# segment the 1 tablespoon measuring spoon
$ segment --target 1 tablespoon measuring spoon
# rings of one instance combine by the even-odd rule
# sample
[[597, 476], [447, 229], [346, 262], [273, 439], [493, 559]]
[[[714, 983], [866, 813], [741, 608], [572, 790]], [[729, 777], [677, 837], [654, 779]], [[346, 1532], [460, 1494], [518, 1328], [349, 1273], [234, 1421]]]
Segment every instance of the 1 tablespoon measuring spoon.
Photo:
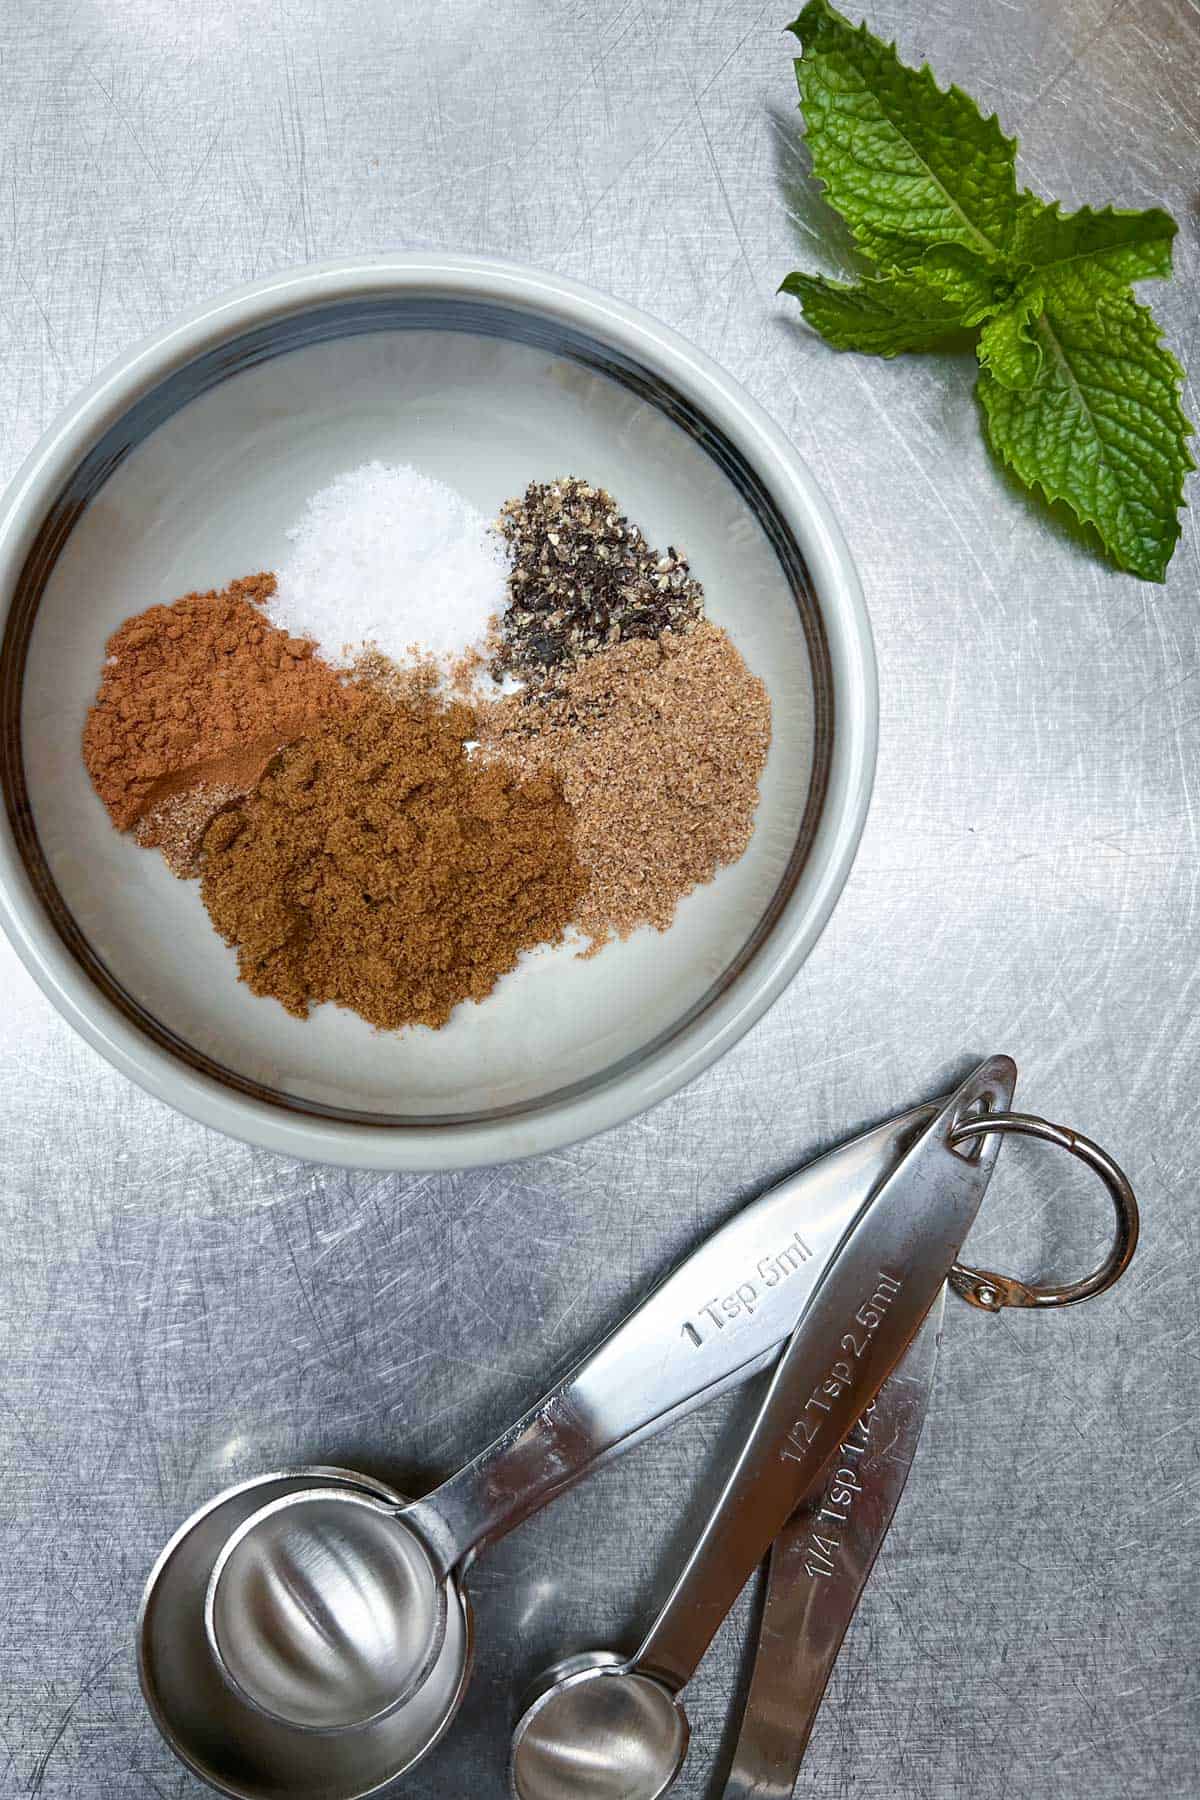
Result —
[[956, 1149], [953, 1132], [969, 1113], [1004, 1109], [1012, 1090], [1013, 1065], [1001, 1057], [982, 1065], [939, 1111], [851, 1227], [802, 1311], [735, 1465], [682, 1573], [635, 1655], [626, 1659], [604, 1650], [573, 1657], [552, 1672], [543, 1691], [524, 1712], [514, 1732], [510, 1787], [517, 1800], [657, 1800], [674, 1782], [686, 1755], [690, 1730], [680, 1696], [735, 1601], [767, 1549], [901, 1359], [933, 1304], [978, 1211], [999, 1147], [994, 1137]]
[[475, 1555], [615, 1451], [656, 1430], [770, 1361], [860, 1210], [935, 1112], [929, 1105], [887, 1122], [791, 1176], [737, 1214], [659, 1285], [607, 1339], [489, 1448], [428, 1497], [395, 1509], [362, 1493], [319, 1486], [290, 1492], [239, 1524], [214, 1561], [205, 1600], [205, 1629], [214, 1661], [239, 1697], [271, 1720], [313, 1733], [353, 1731], [394, 1712], [414, 1696], [438, 1661], [448, 1618], [466, 1611], [462, 1577]]

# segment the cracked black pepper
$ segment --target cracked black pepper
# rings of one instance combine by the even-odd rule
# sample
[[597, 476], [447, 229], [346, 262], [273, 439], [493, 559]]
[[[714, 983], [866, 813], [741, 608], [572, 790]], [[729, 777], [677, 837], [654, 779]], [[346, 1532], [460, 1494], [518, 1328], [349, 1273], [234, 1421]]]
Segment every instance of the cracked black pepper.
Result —
[[703, 591], [684, 557], [672, 546], [662, 553], [649, 546], [641, 529], [624, 515], [607, 490], [571, 476], [548, 483], [530, 483], [523, 497], [505, 503], [498, 522], [511, 554], [510, 599], [501, 623], [492, 669], [498, 675], [513, 674], [533, 688], [554, 687], [558, 677], [590, 655], [621, 642], [658, 639], [665, 630], [678, 635], [688, 632], [702, 616]]

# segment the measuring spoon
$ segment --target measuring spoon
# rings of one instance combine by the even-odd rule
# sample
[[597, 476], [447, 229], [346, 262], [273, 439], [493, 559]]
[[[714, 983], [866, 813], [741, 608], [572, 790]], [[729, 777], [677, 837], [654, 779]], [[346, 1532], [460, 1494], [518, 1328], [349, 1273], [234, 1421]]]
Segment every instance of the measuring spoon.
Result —
[[968, 1116], [1006, 1107], [1016, 1072], [1006, 1057], [983, 1063], [938, 1112], [854, 1221], [805, 1303], [741, 1453], [684, 1570], [639, 1648], [629, 1659], [604, 1650], [578, 1655], [558, 1666], [515, 1727], [510, 1775], [515, 1800], [658, 1800], [674, 1782], [686, 1756], [690, 1732], [681, 1696], [725, 1617], [770, 1545], [899, 1362], [938, 1295], [978, 1210], [992, 1170], [999, 1140], [987, 1137], [956, 1148], [953, 1134]]
[[[903, 1360], [833, 1459], [826, 1483], [809, 1493], [772, 1546], [752, 1674], [722, 1800], [791, 1800], [813, 1726], [845, 1634], [892, 1521], [916, 1451], [934, 1378], [945, 1289]], [[1139, 1225], [1138, 1205], [1127, 1177], [1107, 1153], [1077, 1132], [1031, 1115], [992, 1115], [959, 1128], [960, 1142], [974, 1132], [1023, 1134], [1067, 1150], [1101, 1177], [1115, 1206], [1116, 1232], [1104, 1262], [1084, 1280], [1038, 1288], [1017, 1279], [955, 1265], [950, 1282], [973, 1306], [992, 1313], [1005, 1306], [1041, 1308], [1075, 1305], [1105, 1293], [1124, 1273], [1136, 1249]]]
[[437, 1663], [451, 1612], [462, 1608], [462, 1575], [475, 1556], [612, 1453], [663, 1425], [765, 1361], [784, 1339], [861, 1207], [915, 1130], [911, 1121], [893, 1121], [792, 1176], [720, 1229], [531, 1410], [473, 1461], [424, 1499], [393, 1508], [360, 1490], [322, 1485], [283, 1494], [242, 1522], [224, 1545], [212, 1569], [205, 1602], [205, 1628], [217, 1667], [248, 1705], [298, 1730], [336, 1732], [359, 1729], [410, 1701]]
[[831, 1462], [826, 1480], [808, 1494], [772, 1545], [752, 1675], [736, 1746], [721, 1800], [792, 1800], [797, 1776], [836, 1658], [904, 1489], [921, 1434], [936, 1368], [946, 1298], [944, 1286], [911, 1346], [871, 1406], [863, 1413]]
[[[767, 1367], [791, 1331], [822, 1270], [861, 1211], [939, 1109], [927, 1103], [888, 1120], [798, 1171], [744, 1207], [697, 1248], [602, 1344], [520, 1421], [434, 1495], [475, 1526], [462, 1534], [475, 1542], [445, 1579], [445, 1633], [427, 1675], [406, 1700], [356, 1728], [331, 1731], [272, 1715], [231, 1680], [213, 1646], [213, 1618], [205, 1628], [215, 1573], [234, 1535], [270, 1502], [349, 1490], [378, 1502], [385, 1523], [426, 1543], [422, 1522], [428, 1502], [413, 1502], [352, 1471], [288, 1470], [219, 1493], [181, 1526], [150, 1572], [139, 1621], [139, 1670], [144, 1697], [156, 1724], [180, 1760], [221, 1792], [247, 1800], [359, 1800], [386, 1787], [429, 1752], [449, 1727], [465, 1693], [472, 1659], [472, 1614], [463, 1576], [478, 1550], [599, 1463]], [[309, 1605], [327, 1598], [324, 1563], [313, 1588], [300, 1569], [296, 1597], [306, 1610], [283, 1621], [283, 1642], [306, 1667], [301, 1698], [319, 1675], [327, 1632], [336, 1661], [348, 1646], [340, 1620]], [[295, 1602], [287, 1583], [264, 1594], [254, 1638]], [[1016, 1070], [1002, 1058], [994, 1103], [1002, 1105]]]

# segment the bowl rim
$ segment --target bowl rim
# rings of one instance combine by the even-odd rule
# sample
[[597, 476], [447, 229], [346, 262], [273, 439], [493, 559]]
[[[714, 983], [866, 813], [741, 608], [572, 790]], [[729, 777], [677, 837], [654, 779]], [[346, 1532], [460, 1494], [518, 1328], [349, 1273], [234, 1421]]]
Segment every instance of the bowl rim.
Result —
[[56, 933], [29, 880], [6, 811], [0, 808], [0, 922], [23, 963], [57, 1009], [86, 1041], [135, 1084], [201, 1123], [269, 1151], [336, 1166], [381, 1170], [446, 1171], [510, 1161], [557, 1149], [626, 1122], [691, 1081], [728, 1051], [780, 996], [820, 937], [850, 872], [869, 808], [878, 738], [878, 695], [875, 656], [861, 583], [846, 540], [815, 478], [780, 428], [731, 376], [674, 330], [634, 307], [568, 278], [498, 259], [415, 251], [353, 257], [288, 269], [217, 296], [182, 315], [102, 370], [45, 431], [0, 500], [0, 630], [37, 529], [83, 456], [134, 404], [174, 371], [206, 351], [289, 314], [333, 303], [424, 292], [501, 303], [582, 329], [662, 374], [715, 421], [766, 483], [806, 559], [827, 642], [835, 719], [824, 805], [805, 864], [763, 943], [721, 994], [646, 1059], [582, 1094], [540, 1104], [525, 1117], [425, 1125], [360, 1123], [296, 1113], [230, 1089], [184, 1064], [145, 1037], [94, 984]]

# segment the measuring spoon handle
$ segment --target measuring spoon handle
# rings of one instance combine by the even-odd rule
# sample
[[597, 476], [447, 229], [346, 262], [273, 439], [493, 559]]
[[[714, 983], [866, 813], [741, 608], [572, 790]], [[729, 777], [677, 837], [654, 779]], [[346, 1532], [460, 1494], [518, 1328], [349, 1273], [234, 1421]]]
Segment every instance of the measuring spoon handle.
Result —
[[631, 1664], [677, 1693], [691, 1678], [719, 1627], [766, 1551], [902, 1357], [934, 1302], [978, 1211], [999, 1146], [999, 1137], [983, 1138], [979, 1154], [952, 1147], [953, 1127], [972, 1109], [1003, 1110], [1010, 1100], [1016, 1069], [1006, 1057], [983, 1063], [937, 1115], [855, 1218], [800, 1315], [741, 1453], [683, 1571]]
[[604, 1340], [504, 1434], [439, 1488], [407, 1509], [446, 1574], [517, 1525], [599, 1463], [767, 1365], [790, 1333], [852, 1221], [938, 1108], [927, 1104], [894, 1118], [818, 1159], [744, 1207], [659, 1284]]
[[918, 1444], [934, 1379], [945, 1300], [944, 1287], [904, 1358], [835, 1455], [821, 1484], [811, 1489], [772, 1545], [753, 1670], [736, 1744], [721, 1800], [791, 1800], [809, 1738], [841, 1645], [901, 1498]]

